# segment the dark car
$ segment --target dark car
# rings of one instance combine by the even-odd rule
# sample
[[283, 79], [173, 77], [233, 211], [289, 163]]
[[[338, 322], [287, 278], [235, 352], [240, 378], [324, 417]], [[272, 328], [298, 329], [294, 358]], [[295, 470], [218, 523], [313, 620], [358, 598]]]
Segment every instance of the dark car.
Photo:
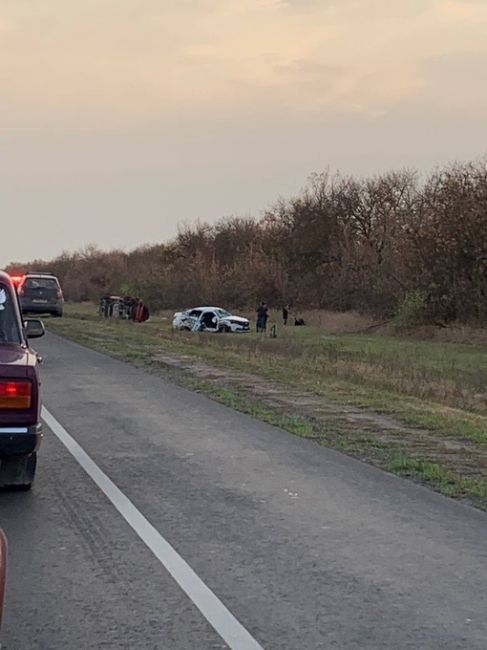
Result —
[[12, 280], [7, 274], [0, 272], [0, 487], [17, 487], [23, 489], [29, 489], [34, 478], [38, 451], [42, 436], [40, 416], [41, 405], [39, 387], [38, 356], [29, 346], [28, 339], [44, 335], [44, 328], [40, 319], [30, 320], [23, 323], [18, 298]]
[[23, 312], [26, 313], [35, 313], [50, 314], [57, 317], [62, 317], [64, 301], [62, 290], [58, 279], [53, 275], [49, 273], [42, 273], [30, 272], [21, 278], [18, 287], [18, 293]]

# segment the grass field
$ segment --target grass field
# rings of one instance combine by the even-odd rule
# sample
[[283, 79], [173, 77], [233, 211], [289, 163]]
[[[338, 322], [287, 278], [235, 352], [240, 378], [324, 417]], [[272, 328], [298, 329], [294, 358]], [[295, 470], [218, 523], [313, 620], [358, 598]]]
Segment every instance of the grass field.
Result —
[[[159, 351], [229, 371], [211, 382], [203, 375], [192, 380], [186, 367], [185, 382], [205, 391], [214, 398], [303, 436], [313, 438], [398, 473], [423, 481], [449, 495], [468, 498], [477, 505], [487, 508], [487, 346], [418, 340], [387, 335], [336, 333], [326, 328], [326, 324], [310, 327], [278, 327], [277, 338], [255, 334], [237, 335], [173, 332], [170, 327], [170, 314], [163, 314], [144, 324], [98, 321], [93, 305], [71, 305], [66, 307], [66, 318], [46, 321], [50, 329], [87, 345], [154, 368]], [[253, 391], [246, 382], [232, 385], [232, 373], [248, 373], [276, 387], [281, 403], [279, 409], [263, 397], [265, 383]], [[341, 410], [357, 406], [367, 414], [383, 414], [388, 420], [377, 419], [377, 432], [370, 425], [361, 430], [359, 421], [352, 426], [341, 419]], [[286, 392], [293, 391], [295, 403], [306, 406], [285, 408], [293, 401], [281, 401]], [[327, 414], [321, 418], [319, 399], [327, 403]], [[296, 400], [296, 391], [314, 398]]]

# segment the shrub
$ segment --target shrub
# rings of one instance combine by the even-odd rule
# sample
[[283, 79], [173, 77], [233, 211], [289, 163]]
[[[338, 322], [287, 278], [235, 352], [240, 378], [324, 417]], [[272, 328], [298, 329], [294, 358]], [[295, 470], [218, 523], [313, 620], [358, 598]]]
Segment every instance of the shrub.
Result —
[[394, 314], [393, 323], [399, 329], [410, 329], [424, 324], [426, 311], [426, 295], [424, 291], [416, 289], [408, 292], [402, 299], [397, 306]]

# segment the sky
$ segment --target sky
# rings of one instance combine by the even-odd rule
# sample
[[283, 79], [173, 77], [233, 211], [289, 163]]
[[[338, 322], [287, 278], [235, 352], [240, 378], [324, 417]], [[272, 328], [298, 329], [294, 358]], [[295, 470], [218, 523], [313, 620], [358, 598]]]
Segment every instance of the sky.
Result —
[[104, 249], [133, 247], [174, 237], [180, 224], [235, 215], [258, 216], [278, 199], [298, 193], [311, 173], [327, 170], [364, 175], [405, 167], [426, 171], [453, 161], [485, 157], [487, 144], [487, 0], [0, 0], [0, 267], [13, 260], [50, 259], [61, 253], [94, 244]]

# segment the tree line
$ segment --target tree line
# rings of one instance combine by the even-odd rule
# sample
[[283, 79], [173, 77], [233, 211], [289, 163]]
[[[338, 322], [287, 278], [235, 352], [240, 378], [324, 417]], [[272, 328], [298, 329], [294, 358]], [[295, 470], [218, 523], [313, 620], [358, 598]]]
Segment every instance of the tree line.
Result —
[[72, 253], [65, 253], [50, 261], [36, 260], [27, 264], [11, 263], [9, 271], [48, 270], [59, 276], [67, 299], [76, 301], [95, 300], [105, 293], [138, 295], [154, 309], [214, 303], [234, 307], [247, 307], [265, 299], [272, 306], [290, 304], [304, 308], [320, 308], [343, 311], [351, 309], [387, 317], [404, 305], [413, 304], [425, 319], [444, 322], [453, 321], [485, 323], [487, 312], [487, 163], [483, 161], [448, 166], [423, 177], [414, 171], [404, 170], [363, 178], [325, 173], [313, 175], [302, 193], [289, 199], [280, 199], [258, 219], [238, 217], [224, 218], [215, 224], [199, 223], [182, 227], [173, 241], [140, 247], [128, 252], [117, 250], [104, 252], [92, 247]]

